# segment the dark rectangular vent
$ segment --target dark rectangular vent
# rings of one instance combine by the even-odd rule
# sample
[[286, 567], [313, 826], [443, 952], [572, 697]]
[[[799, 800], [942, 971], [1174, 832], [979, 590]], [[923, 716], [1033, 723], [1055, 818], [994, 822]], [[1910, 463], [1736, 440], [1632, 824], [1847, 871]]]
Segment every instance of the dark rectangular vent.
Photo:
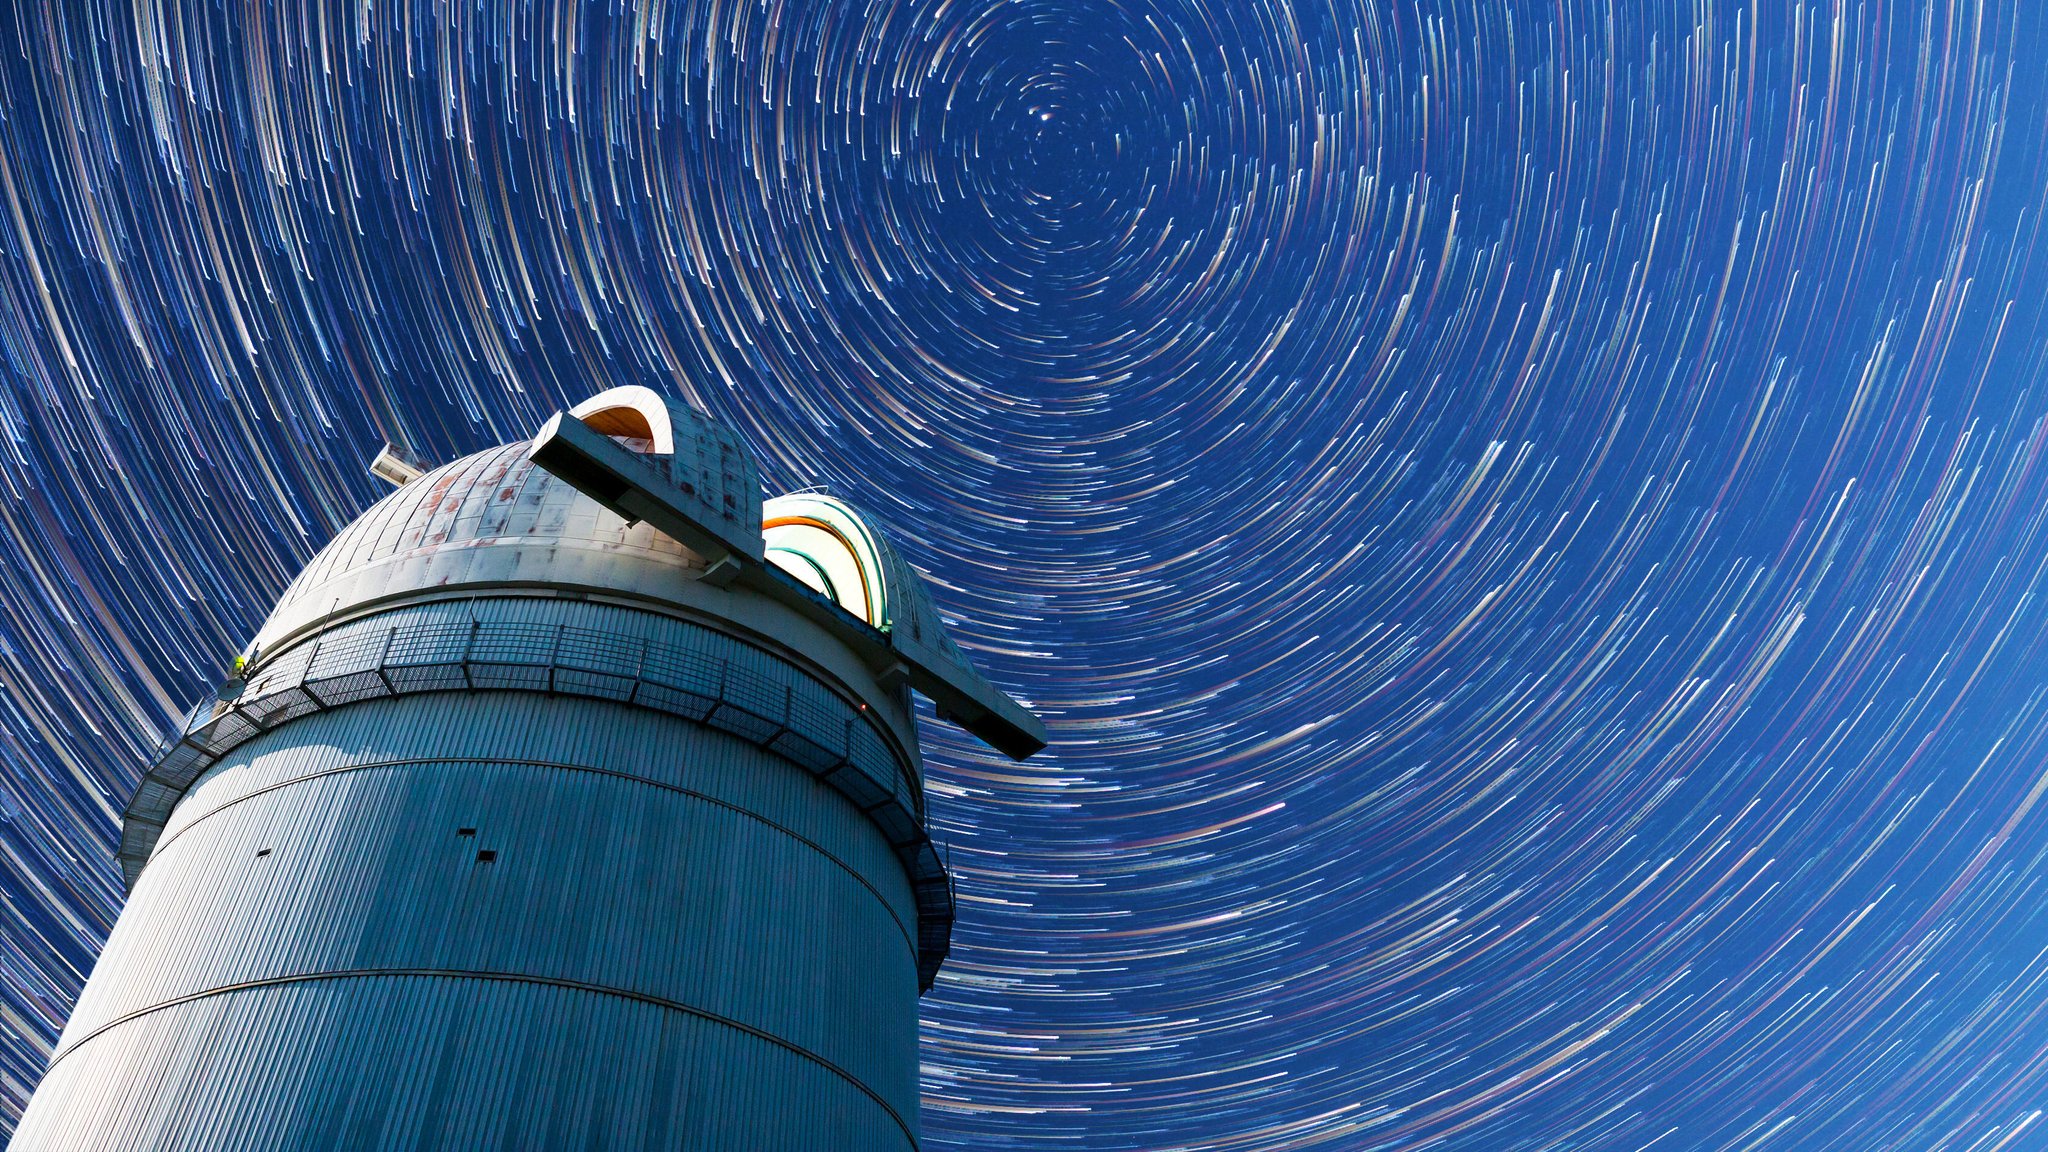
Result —
[[497, 852], [494, 850], [482, 850], [477, 853], [477, 861], [480, 863], [493, 863], [497, 858]]

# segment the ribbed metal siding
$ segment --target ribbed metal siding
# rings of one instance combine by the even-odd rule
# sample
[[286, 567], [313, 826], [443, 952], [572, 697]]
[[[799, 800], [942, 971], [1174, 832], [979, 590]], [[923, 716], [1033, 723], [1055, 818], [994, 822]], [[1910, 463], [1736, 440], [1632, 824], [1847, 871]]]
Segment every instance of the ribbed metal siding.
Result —
[[151, 1150], [155, 1152], [439, 1152], [443, 1150], [741, 1150], [767, 1152], [902, 1150], [916, 1145], [865, 1096], [812, 1061], [728, 1027], [641, 1002], [547, 985], [442, 978], [370, 977], [296, 982], [209, 996], [139, 1017], [53, 1067], [10, 1146], [16, 1152]]
[[[193, 784], [166, 826], [160, 845], [171, 842], [194, 820], [256, 790], [322, 772], [392, 760], [396, 752], [423, 759], [529, 760], [623, 774], [698, 793], [744, 810], [820, 844], [891, 896], [892, 908], [905, 921], [915, 920], [898, 859], [850, 803], [821, 801], [818, 782], [762, 750], [647, 710], [527, 693], [468, 693], [413, 696], [365, 702], [291, 722], [291, 726], [250, 740]], [[443, 721], [451, 705], [460, 707], [466, 722], [454, 726]]]
[[[914, 944], [878, 895], [902, 876], [859, 877], [805, 841], [732, 809], [617, 777], [524, 765], [433, 762], [341, 772], [262, 792], [206, 818], [165, 847], [140, 884], [102, 962], [127, 976], [80, 998], [65, 1043], [116, 1017], [194, 992], [284, 974], [368, 967], [520, 972], [598, 985], [688, 1004], [779, 1034], [862, 1077], [871, 1086], [909, 1080], [908, 1066], [872, 1049], [892, 1020], [915, 1014]], [[489, 865], [474, 860], [479, 849], [499, 854]]]
[[[60, 1042], [52, 1076], [142, 1078], [141, 1092], [195, 1090], [169, 1042], [127, 1036], [165, 1013], [204, 1018], [206, 1000], [255, 994], [214, 990], [328, 973], [440, 972], [442, 977], [357, 975], [341, 982], [464, 978], [457, 973], [488, 973], [579, 985], [578, 998], [553, 1001], [588, 1015], [611, 988], [645, 1007], [734, 1032], [737, 1046], [785, 1043], [784, 1056], [808, 1053], [820, 1073], [755, 1083], [704, 1067], [690, 1094], [745, 1115], [802, 1110], [798, 1089], [820, 1101], [819, 1074], [866, 1102], [868, 1133], [808, 1147], [897, 1147], [916, 1119], [914, 909], [901, 865], [875, 827], [843, 798], [782, 759], [705, 727], [618, 705], [521, 693], [466, 693], [370, 701], [298, 720], [244, 745], [187, 791]], [[234, 1042], [254, 1064], [207, 1072], [258, 1090], [265, 1061], [302, 1059], [306, 1045], [350, 1043], [336, 1018], [282, 1016], [249, 1022]], [[577, 1056], [533, 1051], [508, 1076], [574, 1075]], [[108, 1132], [92, 1148], [229, 1147], [233, 1144], [125, 1144]], [[539, 1019], [517, 1025], [567, 1033], [601, 1024]], [[324, 1014], [348, 991], [307, 999]], [[59, 1094], [37, 1093], [35, 1113], [53, 1110]], [[341, 1077], [329, 1091], [379, 1091]], [[477, 992], [479, 1011], [498, 1011], [493, 993]], [[39, 1148], [27, 1119], [19, 1148]]]

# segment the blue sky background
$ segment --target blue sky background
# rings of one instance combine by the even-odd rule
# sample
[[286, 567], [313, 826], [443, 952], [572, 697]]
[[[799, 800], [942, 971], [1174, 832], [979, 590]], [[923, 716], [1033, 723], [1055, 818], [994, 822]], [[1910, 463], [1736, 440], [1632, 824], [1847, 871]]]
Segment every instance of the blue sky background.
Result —
[[53, 2], [0, 14], [0, 1114], [17, 1115], [120, 902], [114, 822], [159, 733], [217, 679], [299, 565], [378, 493], [362, 466], [387, 437], [441, 460], [527, 435], [554, 409], [617, 383], [654, 384], [743, 429], [779, 489], [824, 482], [888, 526], [992, 676], [1044, 708], [1055, 745], [1024, 767], [928, 726], [937, 836], [950, 847], [963, 901], [953, 958], [923, 1006], [927, 1144], [956, 1149], [2048, 1149], [2048, 604], [2048, 279], [2039, 220], [2048, 203], [2048, 28], [2039, 5], [1132, 2], [458, 4]]

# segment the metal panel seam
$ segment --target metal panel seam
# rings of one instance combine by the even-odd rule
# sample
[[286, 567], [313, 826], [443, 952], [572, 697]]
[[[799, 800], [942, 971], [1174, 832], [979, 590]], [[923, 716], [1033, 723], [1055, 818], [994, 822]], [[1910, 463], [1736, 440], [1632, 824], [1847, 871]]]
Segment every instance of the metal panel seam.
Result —
[[766, 1042], [823, 1067], [859, 1090], [887, 1113], [915, 1148], [917, 1142], [914, 1130], [888, 1101], [858, 1078], [830, 1060], [791, 1041], [717, 1013], [669, 999], [584, 982], [516, 973], [453, 969], [395, 968], [320, 972], [240, 982], [178, 997], [110, 1020], [54, 1055], [45, 1073], [95, 1039], [124, 1024], [170, 1008], [237, 992], [326, 981], [366, 978], [397, 978], [467, 980], [549, 986], [633, 1001], [695, 1017]]
[[873, 895], [900, 929], [914, 959], [919, 951], [909, 929], [888, 901], [861, 872], [827, 848], [796, 831], [744, 807], [690, 789], [615, 770], [550, 762], [501, 758], [430, 757], [368, 763], [354, 764], [324, 769], [258, 788], [200, 814], [171, 836], [159, 840], [150, 858], [154, 860], [167, 846], [208, 819], [247, 800], [311, 780], [365, 770], [443, 764], [532, 767], [587, 773], [615, 778], [687, 796], [756, 821], [806, 846], [850, 875]]

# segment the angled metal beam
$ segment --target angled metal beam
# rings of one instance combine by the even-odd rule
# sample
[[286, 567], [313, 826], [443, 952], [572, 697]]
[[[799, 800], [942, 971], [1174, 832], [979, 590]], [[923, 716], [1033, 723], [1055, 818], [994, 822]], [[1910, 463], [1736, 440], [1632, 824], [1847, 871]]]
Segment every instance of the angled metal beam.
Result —
[[534, 439], [527, 458], [631, 523], [645, 521], [705, 560], [708, 569], [705, 579], [717, 586], [728, 586], [738, 577], [746, 560], [761, 565], [762, 547], [757, 524], [752, 540], [689, 513], [680, 489], [648, 463], [647, 457], [624, 448], [565, 412], [551, 417]]
[[706, 579], [719, 586], [740, 585], [775, 600], [813, 621], [848, 646], [882, 677], [900, 666], [912, 687], [932, 700], [940, 713], [1005, 755], [1021, 761], [1046, 747], [1047, 735], [1043, 722], [951, 652], [874, 628], [766, 561], [758, 524], [749, 538], [744, 529], [713, 523], [691, 513], [686, 496], [643, 455], [630, 451], [568, 413], [556, 413], [534, 438], [528, 459], [628, 521], [644, 521], [706, 560]]

